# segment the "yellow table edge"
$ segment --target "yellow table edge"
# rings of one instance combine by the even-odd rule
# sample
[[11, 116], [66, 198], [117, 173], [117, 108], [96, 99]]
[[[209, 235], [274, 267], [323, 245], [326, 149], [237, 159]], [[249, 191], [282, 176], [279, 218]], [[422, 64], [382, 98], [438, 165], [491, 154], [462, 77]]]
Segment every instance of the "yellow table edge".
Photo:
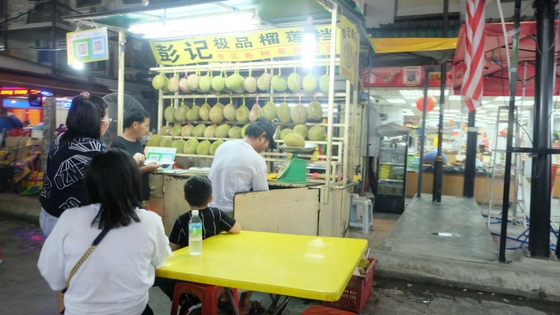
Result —
[[[175, 271], [165, 270], [165, 266], [156, 270], [156, 276], [164, 278], [168, 278], [183, 281], [219, 286], [227, 287], [245, 290], [249, 290], [286, 296], [332, 302], [339, 300], [359, 263], [360, 258], [357, 258], [351, 269], [347, 271], [344, 283], [335, 291], [320, 291], [318, 290], [312, 291], [304, 289], [300, 289], [284, 286], [256, 283], [240, 280], [232, 280], [206, 275], [186, 274]], [[364, 255], [368, 244], [367, 240], [361, 239], [354, 239], [350, 239], [358, 243], [362, 243], [360, 255]], [[188, 246], [175, 252], [184, 251], [188, 251]]]

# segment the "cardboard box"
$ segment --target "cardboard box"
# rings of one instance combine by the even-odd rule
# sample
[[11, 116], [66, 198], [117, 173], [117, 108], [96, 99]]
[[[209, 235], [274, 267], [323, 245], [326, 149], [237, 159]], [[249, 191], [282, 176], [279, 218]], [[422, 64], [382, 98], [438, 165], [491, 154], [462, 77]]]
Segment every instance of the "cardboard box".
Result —
[[25, 159], [29, 154], [31, 146], [31, 137], [24, 137], [20, 136], [18, 137], [7, 137], [5, 141], [6, 149], [9, 150], [9, 159], [8, 157], [9, 162], [14, 162], [20, 159]]

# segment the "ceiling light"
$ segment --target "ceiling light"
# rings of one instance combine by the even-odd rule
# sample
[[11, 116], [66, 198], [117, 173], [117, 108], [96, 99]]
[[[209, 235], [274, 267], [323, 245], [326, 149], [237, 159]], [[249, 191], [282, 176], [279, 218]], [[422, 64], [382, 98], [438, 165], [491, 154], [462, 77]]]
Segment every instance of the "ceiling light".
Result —
[[73, 63], [72, 62], [72, 67], [77, 70], [83, 70], [84, 68], [84, 63], [78, 61]]
[[423, 95], [422, 91], [420, 90], [401, 90], [400, 93], [405, 99], [409, 99], [416, 100], [421, 96]]
[[481, 103], [483, 105], [489, 104], [491, 101], [487, 100], [482, 100]]
[[165, 19], [155, 22], [148, 22], [132, 24], [129, 28], [128, 31], [134, 34], [143, 34], [145, 39], [155, 39], [181, 37], [183, 38], [200, 35], [238, 32], [254, 30], [258, 28], [261, 23], [255, 10], [238, 10], [219, 13], [193, 16], [188, 16], [185, 18], [169, 19]]
[[[441, 94], [440, 90], [428, 90], [428, 95], [436, 96], [440, 96]], [[444, 90], [444, 95], [447, 96], [449, 95], [449, 90]]]
[[447, 99], [454, 101], [460, 101], [462, 98], [462, 96], [460, 95], [452, 95]]
[[[508, 101], [510, 100], [510, 96], [499, 96], [494, 99], [494, 101]], [[520, 97], [515, 97], [515, 100], [519, 100], [522, 98]]]
[[406, 104], [407, 102], [403, 99], [386, 99], [387, 102], [393, 104]]
[[403, 116], [417, 116], [411, 111], [413, 110], [407, 109], [403, 109]]
[[306, 25], [303, 30], [302, 53], [302, 63], [305, 69], [312, 69], [315, 64], [315, 58], [317, 38], [315, 29], [313, 26], [313, 18], [310, 16], [308, 16]]
[[447, 113], [458, 113], [461, 111], [457, 109], [444, 109], [444, 112]]

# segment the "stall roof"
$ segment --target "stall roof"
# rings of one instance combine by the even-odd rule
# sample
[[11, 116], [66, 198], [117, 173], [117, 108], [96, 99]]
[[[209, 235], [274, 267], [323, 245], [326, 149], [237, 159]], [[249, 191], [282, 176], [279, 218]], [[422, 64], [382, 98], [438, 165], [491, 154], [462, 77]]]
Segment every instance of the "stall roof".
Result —
[[166, 18], [181, 17], [216, 13], [231, 10], [239, 10], [256, 9], [262, 22], [266, 27], [275, 28], [304, 25], [308, 16], [312, 16], [315, 24], [325, 24], [330, 23], [331, 14], [328, 10], [331, 6], [330, 2], [336, 2], [343, 11], [345, 16], [356, 23], [361, 34], [362, 44], [369, 45], [364, 16], [357, 13], [343, 0], [229, 0], [225, 1], [209, 0], [185, 0], [174, 2], [170, 4], [135, 7], [121, 10], [68, 15], [62, 18], [67, 21], [82, 21], [93, 20], [98, 26], [106, 26], [113, 30], [120, 29], [128, 29], [133, 23], [156, 21]]
[[57, 76], [28, 72], [5, 68], [0, 68], [0, 86], [17, 86], [35, 89], [47, 90], [56, 94], [65, 96], [78, 95], [80, 92], [87, 91], [93, 94], [104, 95], [111, 93], [111, 92], [106, 86], [96, 83]]
[[[484, 28], [485, 39], [484, 44], [484, 88], [483, 92], [485, 96], [505, 96], [509, 95], [509, 72], [506, 56], [506, 50], [504, 38], [504, 32], [501, 23], [495, 23], [491, 24], [486, 24]], [[536, 55], [536, 21], [521, 22], [519, 30], [519, 44], [517, 78], [517, 83], [516, 93], [520, 97], [525, 89], [525, 96], [533, 96], [535, 91]], [[456, 95], [460, 94], [461, 85], [465, 69], [465, 64], [466, 26], [462, 26], [458, 38], [457, 51], [453, 59], [453, 86]], [[514, 29], [513, 23], [506, 23], [505, 26], [510, 52], [512, 48]], [[555, 83], [554, 95], [559, 95], [560, 78], [556, 74]], [[558, 62], [560, 49], [556, 45], [556, 59]], [[560, 70], [560, 65], [556, 61], [556, 73], [558, 74]], [[555, 42], [560, 39], [560, 34], [555, 34]], [[559, 27], [558, 20], [555, 28]]]
[[371, 58], [373, 67], [401, 66], [414, 66], [442, 64], [452, 59], [457, 45], [457, 38], [371, 38], [371, 45], [374, 51]]

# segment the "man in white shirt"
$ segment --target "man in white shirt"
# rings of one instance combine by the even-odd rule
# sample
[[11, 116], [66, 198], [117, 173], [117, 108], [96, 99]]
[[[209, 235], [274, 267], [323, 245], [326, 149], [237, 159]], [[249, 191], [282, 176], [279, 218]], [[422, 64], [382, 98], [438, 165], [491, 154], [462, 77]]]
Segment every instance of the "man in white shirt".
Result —
[[276, 145], [274, 141], [274, 136], [276, 129], [273, 122], [263, 117], [259, 117], [252, 124], [248, 126], [243, 140], [231, 140], [226, 142], [219, 147], [216, 152], [210, 170], [209, 179], [211, 180], [214, 199], [210, 206], [218, 208], [230, 215], [233, 213], [233, 198], [236, 193], [252, 191], [263, 191], [268, 190], [267, 176], [267, 167], [264, 159], [259, 153], [269, 148], [275, 149]]

